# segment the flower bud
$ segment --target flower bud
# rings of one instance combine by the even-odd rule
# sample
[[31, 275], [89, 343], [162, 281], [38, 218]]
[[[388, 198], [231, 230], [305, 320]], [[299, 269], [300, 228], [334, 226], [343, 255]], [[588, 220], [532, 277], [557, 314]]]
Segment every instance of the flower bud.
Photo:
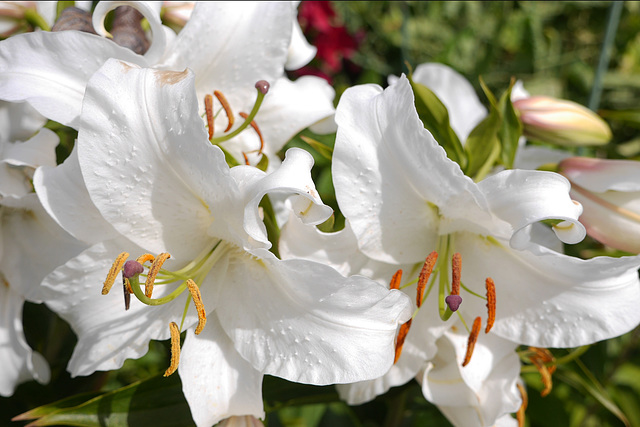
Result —
[[571, 183], [571, 197], [583, 205], [583, 212], [579, 219], [586, 228], [588, 235], [613, 248], [632, 253], [640, 253], [640, 162], [628, 160], [607, 160], [579, 157], [574, 157], [563, 160], [559, 165], [559, 172], [565, 176]]
[[523, 133], [527, 138], [566, 146], [602, 145], [608, 143], [612, 136], [610, 128], [605, 121], [596, 114], [582, 105], [569, 101], [543, 96], [536, 96], [517, 100], [512, 104], [518, 112], [523, 125]]

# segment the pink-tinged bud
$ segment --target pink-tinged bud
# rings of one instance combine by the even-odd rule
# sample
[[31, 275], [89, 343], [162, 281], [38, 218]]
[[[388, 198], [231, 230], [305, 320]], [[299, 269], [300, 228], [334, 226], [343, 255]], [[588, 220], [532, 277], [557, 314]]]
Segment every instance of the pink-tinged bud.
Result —
[[30, 1], [21, 2], [3, 1], [0, 4], [0, 37], [8, 37], [16, 33], [24, 31], [30, 31], [29, 25], [27, 21], [27, 16], [30, 12], [32, 13], [36, 12], [36, 2]]
[[608, 143], [612, 136], [611, 130], [605, 121], [592, 111], [581, 105], [574, 102], [543, 96], [536, 96], [517, 100], [513, 104], [523, 124], [523, 134], [530, 139], [566, 146], [585, 146], [602, 145]]
[[178, 30], [184, 27], [190, 18], [195, 5], [195, 1], [176, 2], [178, 1], [164, 1], [161, 11], [161, 14], [163, 22], [175, 30]]
[[591, 237], [613, 248], [632, 253], [640, 253], [640, 162], [628, 160], [608, 160], [579, 157], [564, 159], [559, 165], [559, 172], [565, 176], [571, 183], [571, 198], [583, 204], [583, 213], [579, 219]]

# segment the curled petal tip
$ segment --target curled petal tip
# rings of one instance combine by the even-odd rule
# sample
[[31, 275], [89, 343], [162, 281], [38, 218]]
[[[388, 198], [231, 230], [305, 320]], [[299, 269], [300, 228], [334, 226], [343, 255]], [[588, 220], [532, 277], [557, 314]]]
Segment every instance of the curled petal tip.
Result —
[[257, 89], [264, 95], [266, 95], [269, 90], [270, 86], [270, 85], [267, 81], [263, 80], [259, 80], [255, 85], [256, 89]]
[[459, 295], [448, 295], [445, 299], [445, 301], [450, 310], [454, 312], [458, 310], [459, 307], [462, 302], [462, 297]]

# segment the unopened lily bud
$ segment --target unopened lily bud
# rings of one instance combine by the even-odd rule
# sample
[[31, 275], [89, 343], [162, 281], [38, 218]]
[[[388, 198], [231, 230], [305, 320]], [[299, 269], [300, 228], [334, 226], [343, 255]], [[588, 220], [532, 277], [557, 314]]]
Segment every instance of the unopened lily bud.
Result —
[[44, 19], [38, 14], [37, 7], [37, 2], [33, 1], [2, 1], [0, 4], [0, 37], [8, 37], [14, 34], [22, 32], [33, 31], [34, 27], [40, 26], [38, 22]]
[[586, 228], [588, 235], [613, 248], [633, 253], [640, 253], [640, 162], [628, 160], [608, 160], [580, 157], [574, 157], [563, 160], [559, 165], [559, 172], [565, 176], [571, 183], [571, 198], [583, 204], [583, 212], [579, 219]]
[[608, 143], [612, 136], [611, 130], [605, 121], [592, 111], [581, 105], [574, 102], [543, 96], [535, 96], [517, 100], [513, 104], [523, 124], [523, 133], [528, 138], [540, 141], [566, 146], [585, 146], [602, 145]]

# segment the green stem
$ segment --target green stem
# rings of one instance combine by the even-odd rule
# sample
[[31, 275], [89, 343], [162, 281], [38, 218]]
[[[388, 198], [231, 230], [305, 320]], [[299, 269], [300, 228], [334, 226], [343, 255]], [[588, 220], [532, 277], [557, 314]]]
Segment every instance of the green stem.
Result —
[[32, 26], [40, 28], [45, 31], [52, 31], [48, 24], [40, 14], [36, 10], [32, 9], [26, 9], [24, 15], [27, 22]]
[[135, 295], [139, 300], [145, 304], [153, 306], [157, 306], [165, 304], [173, 300], [183, 292], [187, 286], [185, 281], [170, 294], [164, 297], [156, 299], [147, 297], [141, 290], [139, 281], [138, 276], [134, 276], [129, 279], [132, 289]]
[[256, 88], [258, 96], [255, 103], [251, 111], [248, 116], [242, 124], [234, 131], [226, 135], [219, 137], [215, 138], [215, 137], [210, 140], [212, 144], [218, 145], [221, 143], [233, 138], [249, 126], [255, 117], [260, 107], [265, 96], [266, 95]]

